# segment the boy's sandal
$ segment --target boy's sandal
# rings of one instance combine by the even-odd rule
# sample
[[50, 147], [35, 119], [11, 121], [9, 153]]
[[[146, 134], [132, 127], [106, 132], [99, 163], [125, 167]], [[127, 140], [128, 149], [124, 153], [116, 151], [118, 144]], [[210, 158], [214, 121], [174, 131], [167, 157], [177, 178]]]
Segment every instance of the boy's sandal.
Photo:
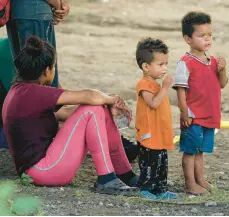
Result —
[[176, 199], [177, 198], [177, 194], [173, 192], [168, 191], [163, 193], [157, 194], [156, 195], [157, 198], [155, 199], [161, 200], [165, 200]]
[[105, 184], [101, 184], [97, 182], [96, 182], [94, 186], [94, 190], [98, 193], [107, 194], [116, 195], [120, 195], [131, 196], [135, 194], [138, 192], [138, 188], [134, 187], [130, 187], [128, 186], [119, 179], [117, 178]]
[[153, 200], [156, 200], [157, 199], [156, 195], [155, 195], [150, 192], [146, 190], [141, 190], [140, 193], [141, 197]]

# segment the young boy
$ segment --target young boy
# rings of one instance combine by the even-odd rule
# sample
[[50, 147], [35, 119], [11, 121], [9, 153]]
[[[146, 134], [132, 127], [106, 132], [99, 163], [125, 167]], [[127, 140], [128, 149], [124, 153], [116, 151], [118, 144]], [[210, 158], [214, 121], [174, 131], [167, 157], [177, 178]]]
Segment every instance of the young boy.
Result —
[[204, 179], [204, 165], [203, 152], [212, 153], [214, 145], [214, 129], [220, 127], [221, 112], [220, 108], [221, 98], [221, 88], [224, 88], [227, 83], [226, 67], [226, 60], [222, 57], [216, 59], [212, 56], [208, 56], [206, 53], [210, 48], [212, 44], [212, 28], [210, 15], [200, 12], [188, 12], [183, 18], [181, 22], [182, 26], [182, 33], [185, 41], [190, 47], [190, 51], [185, 54], [177, 64], [174, 88], [177, 90], [178, 101], [178, 105], [180, 109], [181, 131], [180, 146], [180, 150], [183, 154], [182, 163], [185, 180], [186, 192], [193, 194], [200, 194], [210, 190], [212, 186]]
[[[136, 87], [137, 95], [136, 126], [136, 138], [139, 144], [140, 148], [139, 158], [140, 176], [137, 184], [140, 189], [142, 196], [152, 199], [174, 199], [177, 194], [167, 191], [167, 177], [168, 165], [167, 150], [174, 150], [173, 138], [172, 121], [169, 99], [168, 98], [168, 88], [172, 85], [173, 81], [172, 77], [166, 76], [168, 59], [168, 47], [159, 39], [146, 38], [138, 43], [136, 53], [136, 58], [138, 65], [143, 72], [143, 77], [138, 82]], [[165, 77], [161, 85], [156, 81]]]

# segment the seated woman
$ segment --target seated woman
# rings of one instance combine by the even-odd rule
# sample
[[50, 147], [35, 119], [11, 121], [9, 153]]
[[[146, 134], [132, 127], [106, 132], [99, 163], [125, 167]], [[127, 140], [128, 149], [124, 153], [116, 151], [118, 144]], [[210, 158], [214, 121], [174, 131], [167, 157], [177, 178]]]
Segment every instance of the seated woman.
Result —
[[[24, 173], [28, 174], [36, 185], [55, 186], [60, 186], [65, 185], [71, 182], [80, 166], [87, 153], [90, 152], [98, 175], [98, 179], [94, 186], [96, 191], [101, 193], [120, 194], [131, 194], [137, 191], [137, 188], [128, 186], [136, 177], [132, 170], [124, 151], [119, 132], [112, 118], [119, 112], [125, 112], [131, 120], [131, 113], [125, 105], [122, 99], [117, 96], [110, 96], [99, 91], [90, 89], [78, 91], [72, 91], [46, 86], [51, 84], [54, 78], [55, 74], [56, 50], [47, 42], [45, 42], [35, 36], [32, 36], [27, 39], [25, 46], [14, 61], [17, 71], [17, 76], [14, 84], [8, 93], [3, 106], [3, 124], [11, 153], [17, 171], [20, 176]], [[79, 105], [70, 116], [68, 116], [63, 105]], [[64, 125], [58, 130], [58, 117], [61, 121], [65, 121]]]

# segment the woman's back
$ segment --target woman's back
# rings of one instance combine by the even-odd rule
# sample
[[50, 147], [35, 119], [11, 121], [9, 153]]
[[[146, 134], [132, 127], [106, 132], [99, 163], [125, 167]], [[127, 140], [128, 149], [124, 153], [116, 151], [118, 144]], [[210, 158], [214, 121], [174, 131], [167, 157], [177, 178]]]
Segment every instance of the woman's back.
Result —
[[58, 122], [54, 114], [56, 102], [63, 90], [39, 85], [31, 83], [18, 82], [11, 88], [4, 102], [2, 114], [5, 133], [11, 150], [12, 156], [15, 162], [17, 170], [19, 174], [38, 162], [42, 158], [45, 156], [46, 151], [56, 134], [58, 129]]

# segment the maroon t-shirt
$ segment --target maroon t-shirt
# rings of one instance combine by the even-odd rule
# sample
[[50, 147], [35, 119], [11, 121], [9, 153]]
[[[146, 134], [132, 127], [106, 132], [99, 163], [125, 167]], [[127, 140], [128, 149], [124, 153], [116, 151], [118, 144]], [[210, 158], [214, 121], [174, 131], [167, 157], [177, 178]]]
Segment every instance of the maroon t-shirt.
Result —
[[56, 104], [60, 96], [65, 90], [31, 83], [19, 82], [12, 86], [4, 102], [2, 116], [4, 129], [8, 142], [12, 157], [15, 163], [19, 176], [26, 170], [40, 161], [46, 154], [46, 152], [53, 139], [56, 135], [58, 128], [58, 121], [54, 113], [57, 107]]

